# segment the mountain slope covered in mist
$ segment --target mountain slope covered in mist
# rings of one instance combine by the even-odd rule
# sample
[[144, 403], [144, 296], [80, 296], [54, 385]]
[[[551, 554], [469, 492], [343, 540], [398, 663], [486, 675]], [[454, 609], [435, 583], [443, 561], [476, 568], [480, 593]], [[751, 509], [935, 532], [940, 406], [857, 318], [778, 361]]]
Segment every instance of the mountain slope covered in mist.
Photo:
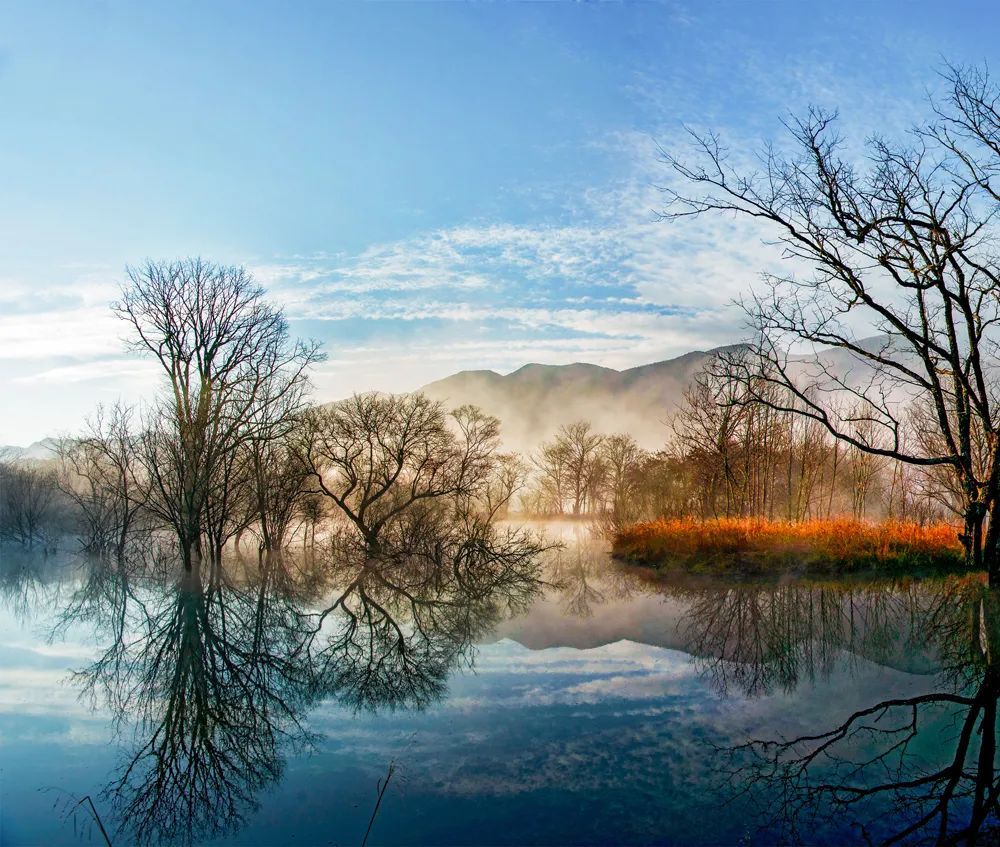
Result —
[[[581, 419], [590, 421], [599, 433], [625, 432], [631, 434], [643, 447], [654, 450], [663, 446], [667, 436], [667, 423], [682, 402], [684, 390], [713, 357], [723, 351], [739, 349], [739, 344], [702, 351], [694, 351], [676, 358], [619, 371], [591, 364], [549, 365], [529, 364], [505, 376], [489, 370], [464, 371], [422, 387], [421, 391], [452, 408], [465, 403], [474, 404], [501, 420], [506, 448], [531, 452], [561, 426]], [[788, 368], [795, 379], [811, 382], [819, 378], [817, 364], [849, 386], [862, 391], [871, 383], [874, 372], [869, 362], [846, 350], [831, 347], [815, 356], [791, 357]], [[860, 346], [884, 352], [887, 341], [883, 335], [859, 341]]]
[[[585, 419], [600, 433], [624, 432], [632, 435], [646, 449], [660, 449], [666, 441], [668, 422], [682, 402], [684, 390], [718, 352], [739, 349], [739, 344], [702, 351], [692, 351], [676, 358], [622, 370], [584, 363], [564, 365], [527, 364], [505, 376], [489, 369], [462, 371], [418, 389], [452, 409], [462, 404], [474, 404], [501, 420], [505, 448], [532, 453], [561, 426]], [[873, 372], [869, 364], [843, 349], [828, 349], [817, 357], [827, 370], [862, 391], [871, 380]], [[0, 458], [38, 460], [53, 459], [59, 439], [45, 438], [27, 447], [0, 446]], [[816, 361], [806, 357], [792, 361], [791, 373], [804, 375], [815, 370], [809, 362]], [[879, 350], [886, 343], [883, 336], [860, 342]]]
[[505, 445], [511, 449], [532, 450], [560, 426], [582, 419], [588, 420], [601, 432], [629, 432], [645, 447], [652, 449], [662, 446], [666, 438], [666, 421], [678, 407], [684, 390], [694, 377], [719, 350], [732, 348], [720, 348], [709, 351], [694, 351], [676, 358], [620, 371], [591, 364], [549, 365], [529, 364], [505, 376], [489, 370], [461, 372], [423, 387], [421, 391], [453, 408], [466, 402], [476, 405], [502, 420]]
[[32, 443], [27, 448], [14, 445], [0, 445], [0, 458], [19, 460], [48, 460], [56, 457], [59, 445], [59, 440], [51, 436]]

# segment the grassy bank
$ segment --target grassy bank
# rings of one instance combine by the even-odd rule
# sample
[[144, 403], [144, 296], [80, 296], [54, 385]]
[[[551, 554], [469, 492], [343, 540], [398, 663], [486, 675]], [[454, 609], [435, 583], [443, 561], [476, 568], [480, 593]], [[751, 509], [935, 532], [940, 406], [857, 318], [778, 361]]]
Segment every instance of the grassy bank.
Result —
[[956, 526], [941, 523], [928, 525], [900, 522], [870, 523], [844, 519], [818, 520], [795, 523], [754, 519], [722, 519], [705, 521], [690, 519], [664, 519], [635, 524], [618, 533], [613, 540], [613, 555], [624, 560], [666, 570], [682, 570], [699, 573], [759, 574], [785, 571], [835, 573], [845, 573], [872, 570], [913, 571], [955, 571], [963, 568], [963, 555]]

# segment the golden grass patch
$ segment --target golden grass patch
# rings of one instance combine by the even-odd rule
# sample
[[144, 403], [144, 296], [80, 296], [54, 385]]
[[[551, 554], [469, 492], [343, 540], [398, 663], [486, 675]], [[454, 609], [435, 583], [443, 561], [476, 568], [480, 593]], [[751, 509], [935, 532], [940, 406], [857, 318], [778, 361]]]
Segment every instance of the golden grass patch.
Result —
[[943, 568], [954, 569], [962, 566], [963, 550], [958, 538], [959, 528], [947, 523], [923, 524], [894, 521], [875, 523], [846, 519], [817, 520], [793, 522], [746, 518], [726, 518], [710, 520], [679, 518], [637, 523], [618, 533], [613, 542], [613, 554], [627, 560], [662, 567], [678, 567], [695, 570], [744, 569], [750, 572], [801, 567], [828, 570], [854, 570], [885, 567]]

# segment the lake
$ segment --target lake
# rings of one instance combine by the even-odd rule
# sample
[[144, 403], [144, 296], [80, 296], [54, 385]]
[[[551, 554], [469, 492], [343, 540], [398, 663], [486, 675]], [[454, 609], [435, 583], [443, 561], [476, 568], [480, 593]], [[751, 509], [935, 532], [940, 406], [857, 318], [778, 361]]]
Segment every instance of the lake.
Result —
[[367, 844], [622, 844], [851, 843], [930, 840], [978, 832], [995, 837], [998, 789], [994, 761], [998, 678], [993, 658], [998, 604], [978, 579], [745, 582], [657, 578], [613, 562], [582, 526], [546, 528], [564, 541], [537, 574], [414, 576], [397, 566], [327, 577], [320, 566], [254, 570], [208, 588], [172, 579], [136, 578], [107, 563], [5, 551], [0, 571], [0, 842], [7, 844], [106, 844], [88, 797], [113, 843], [338, 844]]

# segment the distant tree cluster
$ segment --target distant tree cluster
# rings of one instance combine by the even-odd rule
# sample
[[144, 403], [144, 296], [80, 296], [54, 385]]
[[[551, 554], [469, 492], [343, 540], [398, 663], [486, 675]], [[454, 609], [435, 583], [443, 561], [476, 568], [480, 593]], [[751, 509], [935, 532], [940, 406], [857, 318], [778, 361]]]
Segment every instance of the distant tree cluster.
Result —
[[[947, 515], [958, 505], [925, 474], [917, 473], [904, 463], [834, 438], [821, 423], [802, 413], [795, 400], [777, 387], [748, 386], [727, 371], [728, 361], [721, 357], [700, 374], [684, 394], [684, 403], [671, 424], [673, 453], [687, 470], [687, 482], [693, 497], [693, 512], [703, 517], [761, 517], [794, 521], [841, 516], [923, 521]], [[881, 435], [870, 421], [859, 417], [851, 431], [856, 441], [876, 447]]]
[[0, 455], [0, 539], [26, 547], [47, 546], [53, 543], [60, 531], [65, 529], [65, 515], [55, 472], [49, 467]]
[[[770, 403], [727, 372], [725, 360], [714, 360], [685, 390], [681, 407], [669, 422], [664, 447], [655, 453], [642, 449], [628, 433], [601, 435], [584, 420], [561, 428], [552, 439], [543, 443], [532, 460], [533, 471], [520, 498], [521, 510], [537, 516], [597, 516], [613, 530], [640, 519], [687, 516], [705, 519], [728, 517], [758, 517], [793, 521], [846, 516], [862, 519], [932, 520], [960, 512], [960, 503], [941, 476], [836, 440], [821, 424], [777, 402], [778, 388], [771, 387]], [[880, 435], [870, 423], [860, 420], [853, 433], [873, 445]]]

